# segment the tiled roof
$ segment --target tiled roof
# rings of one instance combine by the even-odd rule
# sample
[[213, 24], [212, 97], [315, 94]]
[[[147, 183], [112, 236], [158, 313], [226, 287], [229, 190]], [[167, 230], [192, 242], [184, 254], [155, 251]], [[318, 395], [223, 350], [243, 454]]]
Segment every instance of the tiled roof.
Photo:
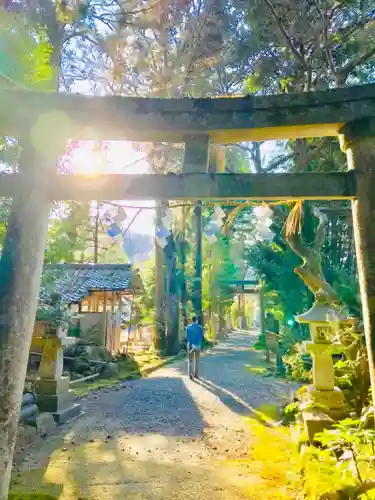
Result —
[[[42, 301], [46, 300], [51, 293], [55, 293], [59, 294], [64, 302], [71, 303], [77, 303], [82, 301], [92, 290], [103, 291], [126, 291], [132, 288], [134, 271], [129, 264], [58, 264], [54, 265], [45, 265], [43, 270], [42, 283], [40, 298]], [[139, 289], [139, 282], [137, 285]]]

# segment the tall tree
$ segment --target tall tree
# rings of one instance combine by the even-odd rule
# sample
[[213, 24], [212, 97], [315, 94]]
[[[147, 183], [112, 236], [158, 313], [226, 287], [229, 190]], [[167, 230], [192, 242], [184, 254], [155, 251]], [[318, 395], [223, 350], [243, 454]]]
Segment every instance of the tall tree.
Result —
[[[340, 86], [373, 81], [375, 56], [374, 29], [375, 8], [372, 1], [363, 2], [354, 0], [342, 3], [326, 0], [310, 2], [303, 0], [260, 0], [250, 4], [240, 0], [235, 2], [236, 7], [244, 12], [244, 21], [252, 35], [254, 49], [248, 60], [249, 72], [245, 81], [245, 87], [249, 93], [262, 94], [322, 90]], [[276, 295], [286, 318], [296, 308], [300, 310], [308, 304], [306, 292], [296, 294], [292, 297], [287, 297], [287, 291], [300, 290], [302, 282], [288, 287], [275, 277], [280, 275], [291, 283], [297, 280], [291, 275], [296, 257], [292, 255], [284, 239], [277, 236], [275, 244], [261, 243], [248, 248], [249, 260], [263, 276], [267, 276], [269, 287]], [[301, 172], [314, 170], [329, 171], [346, 170], [346, 160], [336, 139], [325, 138], [288, 141], [281, 155], [275, 160], [279, 168]], [[340, 240], [340, 225], [336, 224], [335, 229], [331, 228], [323, 252], [330, 252], [325, 257], [329, 270], [329, 279], [340, 283], [339, 293], [349, 297], [343, 282], [353, 283], [351, 295], [355, 295], [353, 267], [348, 259], [334, 266], [333, 262], [339, 256], [337, 244], [334, 258], [332, 246], [334, 240]], [[256, 171], [268, 171], [268, 166], [263, 164], [259, 152], [259, 147], [246, 145]], [[313, 241], [313, 220], [306, 205], [304, 230], [310, 233], [306, 241]], [[275, 214], [276, 230], [280, 230], [279, 217]], [[269, 307], [275, 307], [274, 295]], [[288, 304], [294, 307], [288, 312]]]

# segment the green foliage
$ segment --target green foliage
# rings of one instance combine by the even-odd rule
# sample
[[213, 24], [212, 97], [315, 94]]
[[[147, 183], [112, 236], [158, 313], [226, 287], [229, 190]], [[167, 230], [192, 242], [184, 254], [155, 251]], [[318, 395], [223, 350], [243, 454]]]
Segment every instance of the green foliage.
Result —
[[[348, 314], [352, 315], [359, 318], [362, 314], [358, 280], [356, 274], [353, 269], [344, 267], [340, 265], [332, 266], [330, 272], [327, 273], [327, 277], [331, 282], [342, 302], [345, 306]], [[354, 248], [351, 251], [354, 259]]]
[[1, 200], [0, 198], [0, 248], [2, 247], [4, 239], [6, 234], [7, 226], [8, 219], [11, 205], [11, 200], [2, 198]]
[[356, 413], [359, 414], [369, 401], [369, 393], [370, 381], [367, 354], [364, 335], [356, 331], [355, 328], [346, 328], [340, 334], [340, 341], [345, 347], [344, 358], [335, 363], [335, 379], [337, 386], [344, 390], [346, 399]]
[[55, 209], [50, 220], [48, 231], [47, 242], [45, 253], [45, 263], [54, 263], [75, 262], [80, 255], [87, 247], [88, 234], [87, 233], [90, 229], [90, 221], [88, 215], [88, 203], [67, 202], [55, 204]]
[[[0, 88], [16, 88], [48, 91], [56, 88], [56, 70], [51, 66], [52, 47], [49, 42], [44, 27], [31, 23], [21, 14], [13, 14], [2, 8], [0, 14]], [[0, 159], [4, 164], [6, 172], [14, 170], [18, 160], [20, 150], [18, 140], [10, 137], [1, 137], [0, 142]], [[11, 203], [9, 199], [1, 198], [0, 203], [0, 250], [2, 246], [7, 228], [7, 224]]]
[[284, 425], [290, 424], [291, 423], [295, 421], [300, 412], [300, 403], [298, 402], [292, 402], [284, 408], [282, 421]]
[[267, 2], [238, 3], [245, 9], [246, 20], [252, 31], [253, 47], [257, 49], [257, 57], [252, 59], [250, 75], [256, 75], [250, 79], [249, 90], [256, 91], [260, 88], [265, 92], [288, 92], [328, 88], [329, 86], [351, 84], [357, 81], [363, 82], [372, 77], [373, 59], [372, 47], [374, 38], [373, 15], [373, 3], [369, 0], [365, 1], [355, 0], [334, 5], [329, 2], [322, 2], [318, 5], [307, 1], [292, 1], [285, 3], [279, 1]]
[[370, 488], [372, 489], [368, 489], [365, 493], [363, 493], [358, 496], [358, 500], [374, 500], [375, 498], [375, 488]]
[[[233, 253], [233, 244], [227, 236], [219, 235], [217, 241], [212, 245], [208, 243], [204, 244], [203, 257], [203, 307], [209, 314], [212, 317], [216, 316], [220, 322], [225, 315], [229, 314], [235, 296], [235, 292], [231, 282], [240, 278], [240, 269]], [[213, 336], [220, 332], [211, 332]], [[215, 328], [212, 324], [211, 329]]]
[[303, 351], [303, 344], [296, 343], [290, 350], [288, 354], [283, 356], [283, 360], [285, 364], [286, 368], [286, 375], [292, 379], [297, 380], [303, 382], [312, 382], [311, 362], [311, 358], [309, 359], [310, 363], [307, 362], [305, 355]]
[[38, 309], [36, 316], [36, 321], [47, 321], [50, 328], [55, 330], [58, 326], [62, 326], [68, 328], [69, 324], [69, 320], [68, 305], [61, 298], [58, 294], [54, 293], [40, 303]]
[[[354, 419], [345, 419], [331, 428], [315, 435], [315, 439], [323, 448], [313, 446], [306, 450], [303, 458], [305, 463], [305, 491], [309, 498], [322, 498], [326, 495], [339, 491], [343, 494], [349, 494], [349, 498], [368, 498], [365, 493], [367, 482], [372, 476], [372, 465], [375, 454], [374, 444], [375, 438], [375, 431], [371, 429], [362, 429], [360, 420]], [[359, 497], [362, 493], [365, 497]]]
[[[286, 215], [281, 216], [277, 213], [273, 219], [273, 224], [271, 228], [275, 234], [274, 241], [270, 243], [266, 242], [259, 242], [248, 247], [245, 256], [249, 266], [254, 269], [263, 282], [266, 311], [272, 314], [274, 318], [278, 320], [281, 326], [280, 330], [284, 352], [288, 350], [297, 342], [306, 339], [306, 331], [298, 324], [288, 326], [288, 320], [293, 319], [295, 315], [308, 308], [312, 303], [312, 296], [303, 282], [294, 272], [294, 268], [300, 265], [301, 261], [290, 248], [282, 233]], [[307, 224], [304, 229], [307, 238], [311, 239], [311, 234], [308, 234]]]
[[[373, 5], [370, 0], [363, 2], [356, 0], [339, 4], [292, 1], [286, 3], [275, 0], [271, 2], [237, 2], [244, 8], [246, 24], [251, 27], [252, 40], [248, 50], [253, 51], [249, 70], [243, 84], [249, 93], [265, 94], [324, 89], [360, 82], [372, 82], [374, 74], [373, 42], [374, 38]], [[276, 236], [274, 244], [260, 243], [248, 249], [248, 261], [264, 280], [266, 289], [267, 309], [283, 322], [288, 315], [306, 310], [311, 304], [311, 296], [302, 281], [292, 271], [301, 262], [290, 250], [281, 236], [281, 224], [275, 223]], [[360, 315], [354, 253], [350, 228], [345, 218], [333, 215], [323, 252], [326, 278], [334, 287], [350, 313]], [[335, 138], [314, 138], [289, 141], [284, 151], [285, 160], [280, 166], [296, 172], [346, 170], [346, 161]], [[305, 241], [311, 242], [314, 228], [311, 224], [311, 218], [305, 215], [305, 224], [311, 234]], [[296, 330], [289, 335], [288, 344], [298, 341], [293, 335], [300, 333]], [[338, 204], [324, 203], [332, 208]], [[261, 169], [267, 170], [266, 165], [260, 165]]]
[[0, 26], [1, 30], [0, 43], [0, 76], [7, 86], [26, 87], [41, 90], [52, 90], [56, 74], [51, 65], [51, 59], [52, 49], [45, 31], [42, 27], [28, 23], [26, 19], [20, 14], [10, 14], [3, 8], [0, 14]]

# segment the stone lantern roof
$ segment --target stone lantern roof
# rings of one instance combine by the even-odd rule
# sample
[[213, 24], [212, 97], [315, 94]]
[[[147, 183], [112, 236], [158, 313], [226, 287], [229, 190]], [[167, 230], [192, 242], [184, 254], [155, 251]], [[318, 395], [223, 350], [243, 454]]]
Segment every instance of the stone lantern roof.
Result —
[[334, 309], [330, 304], [324, 303], [315, 302], [310, 310], [304, 313], [295, 317], [296, 321], [300, 323], [304, 323], [308, 324], [313, 323], [320, 324], [339, 323], [347, 321], [348, 319], [345, 315], [338, 311]]

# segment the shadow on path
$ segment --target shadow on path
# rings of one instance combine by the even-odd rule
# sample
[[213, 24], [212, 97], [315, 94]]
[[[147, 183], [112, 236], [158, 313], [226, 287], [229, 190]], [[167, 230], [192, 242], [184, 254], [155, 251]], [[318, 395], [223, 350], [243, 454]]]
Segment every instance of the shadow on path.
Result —
[[271, 424], [264, 420], [257, 409], [253, 408], [247, 404], [242, 400], [235, 395], [226, 390], [222, 388], [217, 386], [208, 380], [196, 379], [194, 381], [212, 393], [219, 398], [221, 402], [227, 406], [230, 410], [236, 413], [245, 417], [250, 417], [254, 418], [262, 424], [269, 428], [273, 427]]
[[[90, 418], [90, 427], [93, 432], [100, 430], [108, 424], [108, 429], [119, 429], [130, 434], [151, 433], [156, 433], [163, 436], [188, 437], [200, 436], [204, 428], [204, 423], [202, 417], [190, 392], [181, 377], [170, 377], [166, 378], [157, 376], [138, 380], [126, 385], [120, 390], [108, 390], [95, 399], [89, 397], [86, 404], [86, 410], [88, 417], [95, 415], [96, 419]], [[76, 423], [81, 427], [82, 420]]]
[[[246, 364], [252, 367], [267, 368], [267, 364], [259, 352], [251, 349], [257, 338], [258, 333], [253, 331], [232, 333], [226, 341], [221, 343], [201, 358], [199, 375], [200, 379], [199, 383], [215, 395], [232, 411], [242, 416], [254, 416], [255, 411], [266, 405], [282, 405], [291, 397], [291, 392], [297, 389], [299, 385], [282, 379], [271, 377], [265, 377], [262, 373], [257, 374], [246, 369]], [[178, 365], [179, 372], [186, 374], [186, 365]]]
[[[187, 362], [179, 362], [164, 368], [147, 378], [124, 383], [113, 389], [106, 389], [97, 394], [92, 394], [82, 400], [85, 413], [82, 417], [57, 430], [55, 434], [25, 450], [29, 452], [23, 464], [13, 473], [14, 486], [30, 491], [33, 487], [51, 492], [51, 484], [64, 487], [59, 500], [194, 500], [198, 499], [223, 500], [243, 500], [247, 498], [277, 498], [273, 493], [269, 496], [247, 496], [244, 492], [250, 483], [255, 490], [262, 481], [254, 463], [245, 479], [241, 463], [236, 470], [220, 457], [239, 456], [249, 447], [243, 419], [238, 416], [249, 416], [260, 421], [262, 426], [257, 425], [269, 436], [273, 432], [257, 411], [264, 404], [282, 403], [287, 397], [292, 386], [287, 382], [254, 374], [245, 369], [245, 365], [258, 366], [264, 363], [259, 354], [249, 349], [256, 338], [256, 333], [235, 332], [224, 342], [202, 356], [200, 367], [201, 380], [192, 383], [186, 375]], [[218, 474], [218, 457], [221, 461]]]

